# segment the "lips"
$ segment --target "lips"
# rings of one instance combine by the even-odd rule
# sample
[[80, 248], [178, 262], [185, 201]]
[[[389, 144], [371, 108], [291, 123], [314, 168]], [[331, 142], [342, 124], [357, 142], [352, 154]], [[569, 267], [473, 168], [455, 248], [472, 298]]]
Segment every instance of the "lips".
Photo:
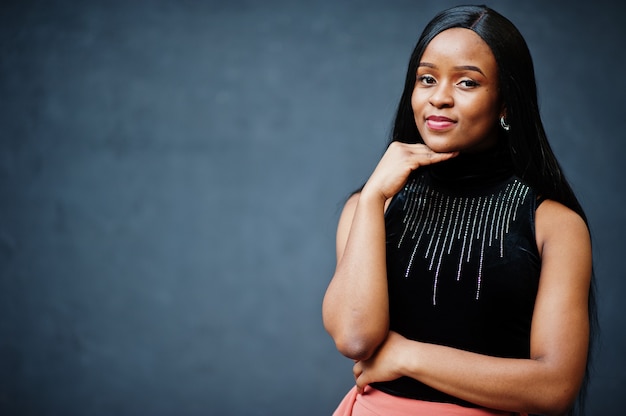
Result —
[[426, 123], [428, 128], [432, 130], [444, 130], [449, 128], [453, 126], [456, 122], [449, 118], [442, 116], [433, 115], [426, 118]]

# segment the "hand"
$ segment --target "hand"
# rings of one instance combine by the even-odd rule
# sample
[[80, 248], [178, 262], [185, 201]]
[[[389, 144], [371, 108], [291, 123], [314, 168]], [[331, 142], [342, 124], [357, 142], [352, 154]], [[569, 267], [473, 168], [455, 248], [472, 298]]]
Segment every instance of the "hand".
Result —
[[408, 341], [406, 338], [395, 332], [390, 331], [387, 337], [373, 356], [367, 360], [361, 361], [357, 361], [353, 367], [353, 372], [355, 377], [358, 393], [362, 394], [365, 387], [371, 383], [395, 380], [403, 375], [402, 371], [403, 365], [402, 359], [404, 350], [402, 345]]
[[411, 172], [419, 167], [440, 162], [451, 158], [459, 154], [458, 152], [442, 153], [435, 152], [425, 145], [420, 143], [414, 144], [409, 144], [395, 141], [391, 143], [364, 187], [361, 195], [370, 193], [384, 201], [394, 196], [404, 185]]

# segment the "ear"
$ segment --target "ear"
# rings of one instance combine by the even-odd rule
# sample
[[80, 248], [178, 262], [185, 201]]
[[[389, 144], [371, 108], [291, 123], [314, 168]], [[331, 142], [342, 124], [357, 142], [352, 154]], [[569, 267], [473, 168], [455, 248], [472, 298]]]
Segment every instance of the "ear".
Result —
[[503, 102], [500, 107], [500, 114], [499, 112], [500, 117], [504, 116], [506, 119], [507, 113], [507, 109], [505, 104]]

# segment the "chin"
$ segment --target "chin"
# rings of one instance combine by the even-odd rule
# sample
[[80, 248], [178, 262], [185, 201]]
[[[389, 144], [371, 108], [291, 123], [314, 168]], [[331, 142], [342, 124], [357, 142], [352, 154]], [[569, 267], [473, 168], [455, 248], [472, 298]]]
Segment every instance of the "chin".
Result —
[[463, 150], [451, 143], [444, 143], [438, 142], [440, 143], [425, 140], [424, 142], [429, 148], [435, 152], [440, 153], [444, 153], [460, 151]]

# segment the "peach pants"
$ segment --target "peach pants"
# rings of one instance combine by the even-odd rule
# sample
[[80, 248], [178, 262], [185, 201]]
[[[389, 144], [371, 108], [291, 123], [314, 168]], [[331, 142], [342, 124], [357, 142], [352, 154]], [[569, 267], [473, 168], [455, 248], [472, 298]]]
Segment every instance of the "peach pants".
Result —
[[453, 404], [429, 402], [393, 396], [367, 386], [362, 394], [357, 394], [355, 386], [349, 391], [333, 414], [333, 416], [422, 416], [514, 416], [523, 414], [476, 408], [467, 408]]

